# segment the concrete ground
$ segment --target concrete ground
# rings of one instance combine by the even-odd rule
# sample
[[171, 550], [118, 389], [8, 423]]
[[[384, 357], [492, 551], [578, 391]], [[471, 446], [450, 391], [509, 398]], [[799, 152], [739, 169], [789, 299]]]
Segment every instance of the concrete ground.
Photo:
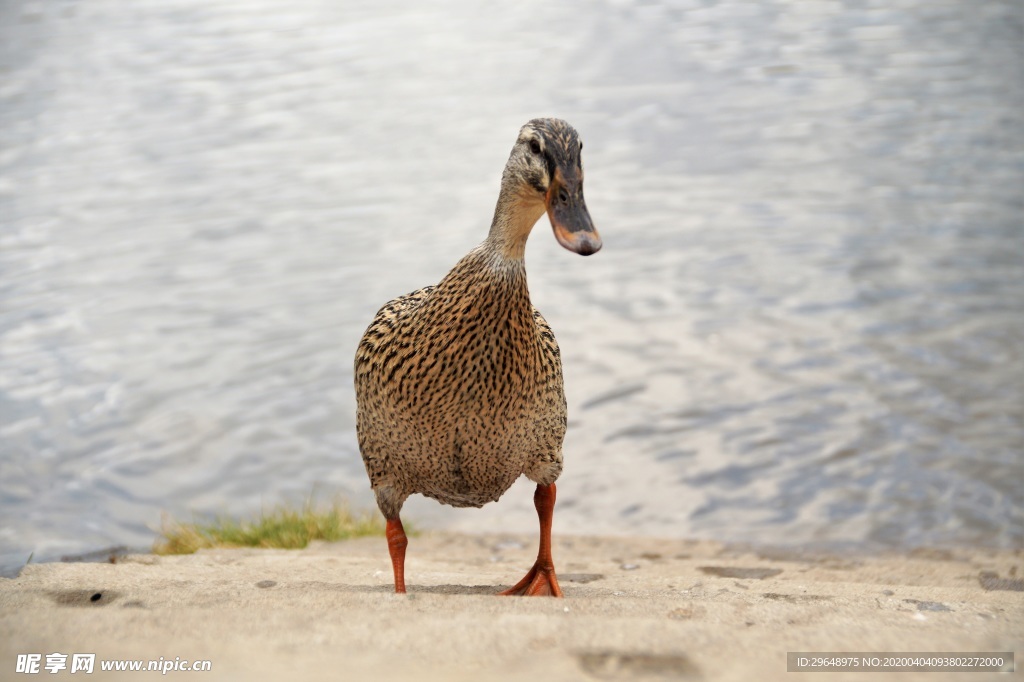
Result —
[[[141, 674], [99, 671], [103, 659], [211, 661], [206, 679], [501, 680], [540, 678], [547, 680], [663, 679], [772, 680], [787, 678], [787, 651], [904, 652], [1020, 651], [1024, 640], [1023, 552], [937, 551], [870, 557], [760, 551], [703, 541], [578, 537], [555, 538], [555, 556], [565, 599], [497, 597], [494, 592], [517, 581], [533, 561], [534, 537], [431, 534], [411, 539], [407, 566], [408, 596], [392, 595], [390, 564], [381, 538], [312, 546], [306, 550], [215, 550], [188, 556], [128, 556], [113, 564], [57, 563], [28, 566], [17, 579], [0, 579], [0, 678], [12, 679], [20, 654], [73, 653], [96, 653], [96, 669], [90, 679], [133, 679]], [[963, 673], [917, 673], [932, 682], [963, 677]], [[872, 681], [893, 678], [881, 672]], [[971, 674], [972, 681], [993, 675]]]

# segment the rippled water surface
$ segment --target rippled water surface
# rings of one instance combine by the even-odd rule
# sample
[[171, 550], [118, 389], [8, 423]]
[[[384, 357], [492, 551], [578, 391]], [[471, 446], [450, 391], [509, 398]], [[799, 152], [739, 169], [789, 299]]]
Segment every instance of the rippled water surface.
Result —
[[[251, 513], [285, 500], [342, 495], [372, 505], [355, 438], [351, 361], [358, 338], [381, 303], [440, 277], [487, 232], [502, 168], [520, 125], [538, 114], [566, 117], [584, 138], [588, 204], [606, 245], [587, 260], [558, 248], [544, 219], [534, 232], [527, 256], [533, 300], [553, 325], [562, 346], [571, 416], [555, 532], [636, 533], [779, 543], [1022, 546], [1024, 533], [1024, 6], [1017, 2], [816, 2], [516, 3], [486, 10], [466, 1], [421, 4], [170, 0], [134, 2], [0, 2], [0, 564], [118, 545], [148, 546], [163, 513]], [[532, 487], [523, 482], [484, 510], [454, 510], [427, 500], [409, 501], [407, 515], [435, 528], [533, 531]]]

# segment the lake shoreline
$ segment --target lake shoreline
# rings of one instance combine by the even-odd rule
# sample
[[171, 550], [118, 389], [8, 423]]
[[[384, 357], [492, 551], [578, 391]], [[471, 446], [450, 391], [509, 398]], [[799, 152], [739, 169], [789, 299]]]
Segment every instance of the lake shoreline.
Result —
[[[98, 660], [210, 660], [216, 679], [273, 679], [297, 675], [310, 679], [365, 678], [386, 679], [519, 679], [531, 675], [560, 679], [642, 679], [647, 678], [780, 679], [785, 676], [787, 651], [933, 652], [1012, 651], [1024, 645], [1024, 551], [975, 549], [923, 550], [867, 556], [730, 545], [709, 541], [562, 535], [554, 539], [554, 556], [566, 599], [501, 598], [494, 593], [518, 580], [532, 562], [537, 547], [534, 536], [430, 532], [411, 539], [407, 564], [408, 596], [393, 595], [387, 549], [381, 537], [312, 545], [304, 550], [217, 549], [181, 556], [134, 555], [115, 557], [114, 563], [30, 563], [16, 579], [0, 579], [0, 669], [13, 671], [18, 654], [95, 653]], [[928, 680], [952, 679], [960, 673], [929, 673]]]

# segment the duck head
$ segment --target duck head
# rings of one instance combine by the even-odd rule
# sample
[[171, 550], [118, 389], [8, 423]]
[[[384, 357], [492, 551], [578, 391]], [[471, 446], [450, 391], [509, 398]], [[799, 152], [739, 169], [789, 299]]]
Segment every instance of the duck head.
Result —
[[543, 211], [547, 213], [557, 240], [564, 248], [585, 256], [598, 252], [603, 242], [594, 226], [584, 200], [583, 189], [584, 175], [581, 158], [582, 143], [576, 130], [563, 120], [550, 118], [532, 119], [522, 127], [503, 174], [503, 191], [515, 195], [517, 204], [532, 215], [531, 227]]

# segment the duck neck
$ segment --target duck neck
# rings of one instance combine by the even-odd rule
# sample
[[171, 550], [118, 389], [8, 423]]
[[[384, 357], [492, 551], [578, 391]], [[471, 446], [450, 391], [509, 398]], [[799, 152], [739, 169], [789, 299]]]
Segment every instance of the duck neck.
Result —
[[526, 242], [533, 227], [545, 211], [544, 205], [532, 191], [523, 188], [521, 184], [510, 182], [506, 176], [503, 180], [490, 231], [483, 245], [494, 254], [506, 260], [523, 262]]

